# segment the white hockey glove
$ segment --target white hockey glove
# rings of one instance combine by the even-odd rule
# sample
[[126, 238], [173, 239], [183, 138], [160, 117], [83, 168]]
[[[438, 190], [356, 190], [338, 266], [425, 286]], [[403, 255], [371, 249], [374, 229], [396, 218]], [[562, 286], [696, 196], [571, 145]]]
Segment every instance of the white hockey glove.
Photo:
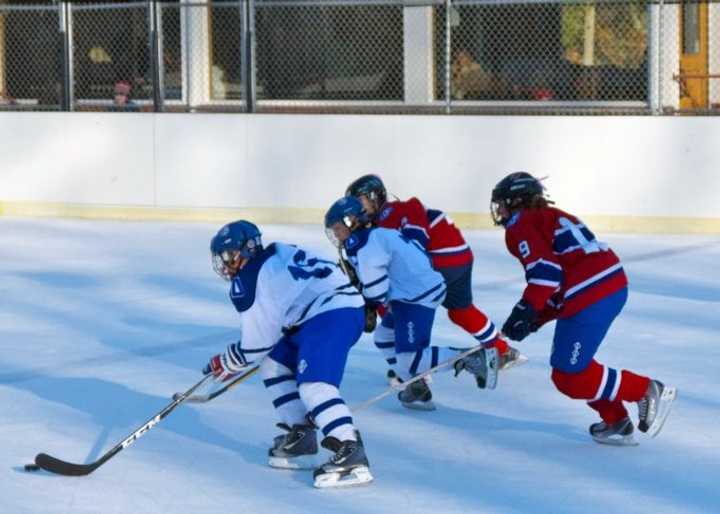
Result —
[[248, 364], [240, 347], [240, 343], [233, 343], [228, 346], [225, 352], [214, 356], [210, 360], [203, 370], [204, 375], [210, 374], [214, 375], [216, 380], [222, 382], [227, 380], [247, 366]]

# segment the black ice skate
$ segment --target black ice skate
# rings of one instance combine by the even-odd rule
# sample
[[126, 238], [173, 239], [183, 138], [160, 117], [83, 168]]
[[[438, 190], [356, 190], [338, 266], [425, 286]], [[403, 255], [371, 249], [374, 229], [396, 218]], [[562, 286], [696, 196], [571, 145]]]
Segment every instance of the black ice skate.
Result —
[[508, 351], [501, 355], [499, 359], [499, 370], [506, 370], [516, 366], [522, 365], [528, 361], [528, 358], [517, 349], [509, 345]]
[[497, 349], [495, 347], [478, 350], [455, 362], [454, 366], [456, 377], [463, 369], [475, 376], [478, 387], [484, 389], [495, 389], [497, 382], [497, 374], [499, 366], [499, 357]]
[[357, 441], [339, 441], [336, 437], [327, 436], [321, 443], [323, 447], [334, 453], [327, 462], [314, 471], [314, 486], [318, 488], [343, 487], [364, 484], [374, 480], [369, 470], [369, 463], [365, 453], [364, 446], [358, 433], [356, 431]]
[[638, 445], [633, 436], [634, 427], [632, 422], [628, 416], [617, 422], [612, 424], [608, 424], [603, 421], [590, 425], [589, 430], [590, 434], [595, 441], [601, 444], [605, 444], [619, 446], [634, 446]]
[[284, 469], [314, 469], [318, 464], [318, 448], [315, 428], [309, 425], [294, 425], [291, 427], [284, 423], [280, 423], [276, 425], [282, 429], [287, 431], [287, 433], [275, 437], [273, 447], [269, 449], [269, 466]]
[[425, 379], [420, 379], [410, 384], [398, 393], [398, 398], [403, 406], [409, 409], [417, 410], [430, 411], [437, 409], [432, 400], [432, 393]]
[[655, 380], [651, 380], [645, 395], [638, 403], [638, 411], [639, 419], [638, 430], [645, 432], [651, 437], [657, 436], [664, 424], [670, 412], [672, 404], [677, 395], [676, 388], [665, 386], [662, 382]]

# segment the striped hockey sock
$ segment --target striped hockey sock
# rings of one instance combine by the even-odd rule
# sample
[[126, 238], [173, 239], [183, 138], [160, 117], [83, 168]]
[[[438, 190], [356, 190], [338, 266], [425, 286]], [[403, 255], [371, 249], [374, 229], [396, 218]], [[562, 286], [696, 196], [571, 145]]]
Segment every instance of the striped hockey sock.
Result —
[[397, 360], [395, 350], [395, 338], [394, 329], [386, 327], [382, 325], [378, 325], [374, 333], [374, 344], [382, 353], [390, 369], [394, 369], [397, 363]]
[[295, 375], [289, 368], [268, 357], [264, 359], [260, 370], [263, 378], [263, 382], [266, 388], [271, 394], [273, 404], [277, 412], [280, 419], [289, 426], [306, 423], [306, 410], [304, 405], [300, 398]]
[[[437, 366], [441, 362], [450, 359], [460, 351], [445, 347], [431, 346], [424, 349], [413, 352], [401, 352], [397, 353], [398, 367], [401, 371], [400, 375], [403, 380], [406, 380], [433, 367]], [[448, 367], [444, 371], [452, 370], [452, 367]]]
[[355, 429], [350, 411], [335, 386], [322, 382], [302, 383], [299, 387], [299, 392], [303, 402], [314, 423], [319, 427], [325, 437], [331, 436], [336, 438], [340, 441], [356, 440]]
[[498, 332], [493, 322], [481, 311], [472, 305], [462, 309], [448, 309], [448, 316], [451, 321], [473, 335], [476, 340], [485, 347], [496, 347], [500, 356], [508, 351], [508, 344], [502, 339], [498, 337]]

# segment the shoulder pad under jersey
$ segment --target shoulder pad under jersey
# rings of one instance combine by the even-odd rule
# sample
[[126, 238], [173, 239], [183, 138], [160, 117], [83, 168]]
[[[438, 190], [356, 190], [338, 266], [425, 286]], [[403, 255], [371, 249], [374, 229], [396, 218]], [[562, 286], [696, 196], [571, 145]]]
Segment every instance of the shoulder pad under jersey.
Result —
[[508, 221], [505, 226], [506, 229], [509, 228], [515, 224], [516, 224], [520, 217], [521, 213], [521, 211], [517, 211], [512, 215]]
[[394, 208], [392, 205], [386, 205], [381, 211], [377, 217], [377, 222], [381, 222], [385, 220], [389, 217], [392, 212]]
[[258, 255], [251, 259], [239, 273], [232, 280], [229, 294], [230, 298], [238, 312], [244, 312], [251, 308], [254, 303], [257, 285], [258, 275], [263, 264], [272, 256], [276, 253], [276, 248], [274, 243], [267, 247]]
[[372, 229], [365, 229], [357, 230], [351, 234], [349, 238], [345, 241], [344, 245], [347, 252], [348, 256], [355, 256], [360, 249], [366, 244]]

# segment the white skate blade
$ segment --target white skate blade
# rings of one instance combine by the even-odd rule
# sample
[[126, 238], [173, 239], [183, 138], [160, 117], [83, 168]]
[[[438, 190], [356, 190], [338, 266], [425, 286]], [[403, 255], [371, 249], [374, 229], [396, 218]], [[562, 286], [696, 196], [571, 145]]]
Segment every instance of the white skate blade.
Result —
[[515, 360], [506, 363], [499, 369], [502, 371], [508, 370], [515, 367], [520, 366], [528, 362], [528, 357], [523, 354], [519, 354]]
[[593, 440], [598, 443], [607, 445], [616, 446], [638, 446], [639, 443], [635, 440], [632, 434], [625, 436], [616, 435], [606, 438], [604, 437], [592, 436]]
[[308, 470], [317, 468], [320, 464], [319, 460], [317, 455], [304, 455], [290, 458], [284, 457], [270, 456], [268, 462], [269, 466], [278, 469], [301, 470]]
[[485, 389], [495, 389], [497, 385], [499, 360], [499, 353], [497, 348], [491, 348], [485, 349], [485, 352], [488, 374], [486, 378]]
[[677, 391], [675, 387], [665, 387], [659, 401], [658, 410], [657, 414], [652, 424], [646, 432], [649, 437], [653, 438], [657, 436], [663, 427], [672, 407], [673, 402], [677, 396]]
[[430, 400], [426, 402], [401, 402], [402, 406], [406, 408], [411, 410], [426, 411], [432, 411], [436, 410], [436, 405]]
[[374, 479], [366, 466], [361, 466], [351, 470], [350, 472], [343, 476], [340, 472], [328, 473], [317, 476], [314, 481], [314, 486], [317, 488], [323, 488], [346, 487], [365, 484], [370, 482]]

